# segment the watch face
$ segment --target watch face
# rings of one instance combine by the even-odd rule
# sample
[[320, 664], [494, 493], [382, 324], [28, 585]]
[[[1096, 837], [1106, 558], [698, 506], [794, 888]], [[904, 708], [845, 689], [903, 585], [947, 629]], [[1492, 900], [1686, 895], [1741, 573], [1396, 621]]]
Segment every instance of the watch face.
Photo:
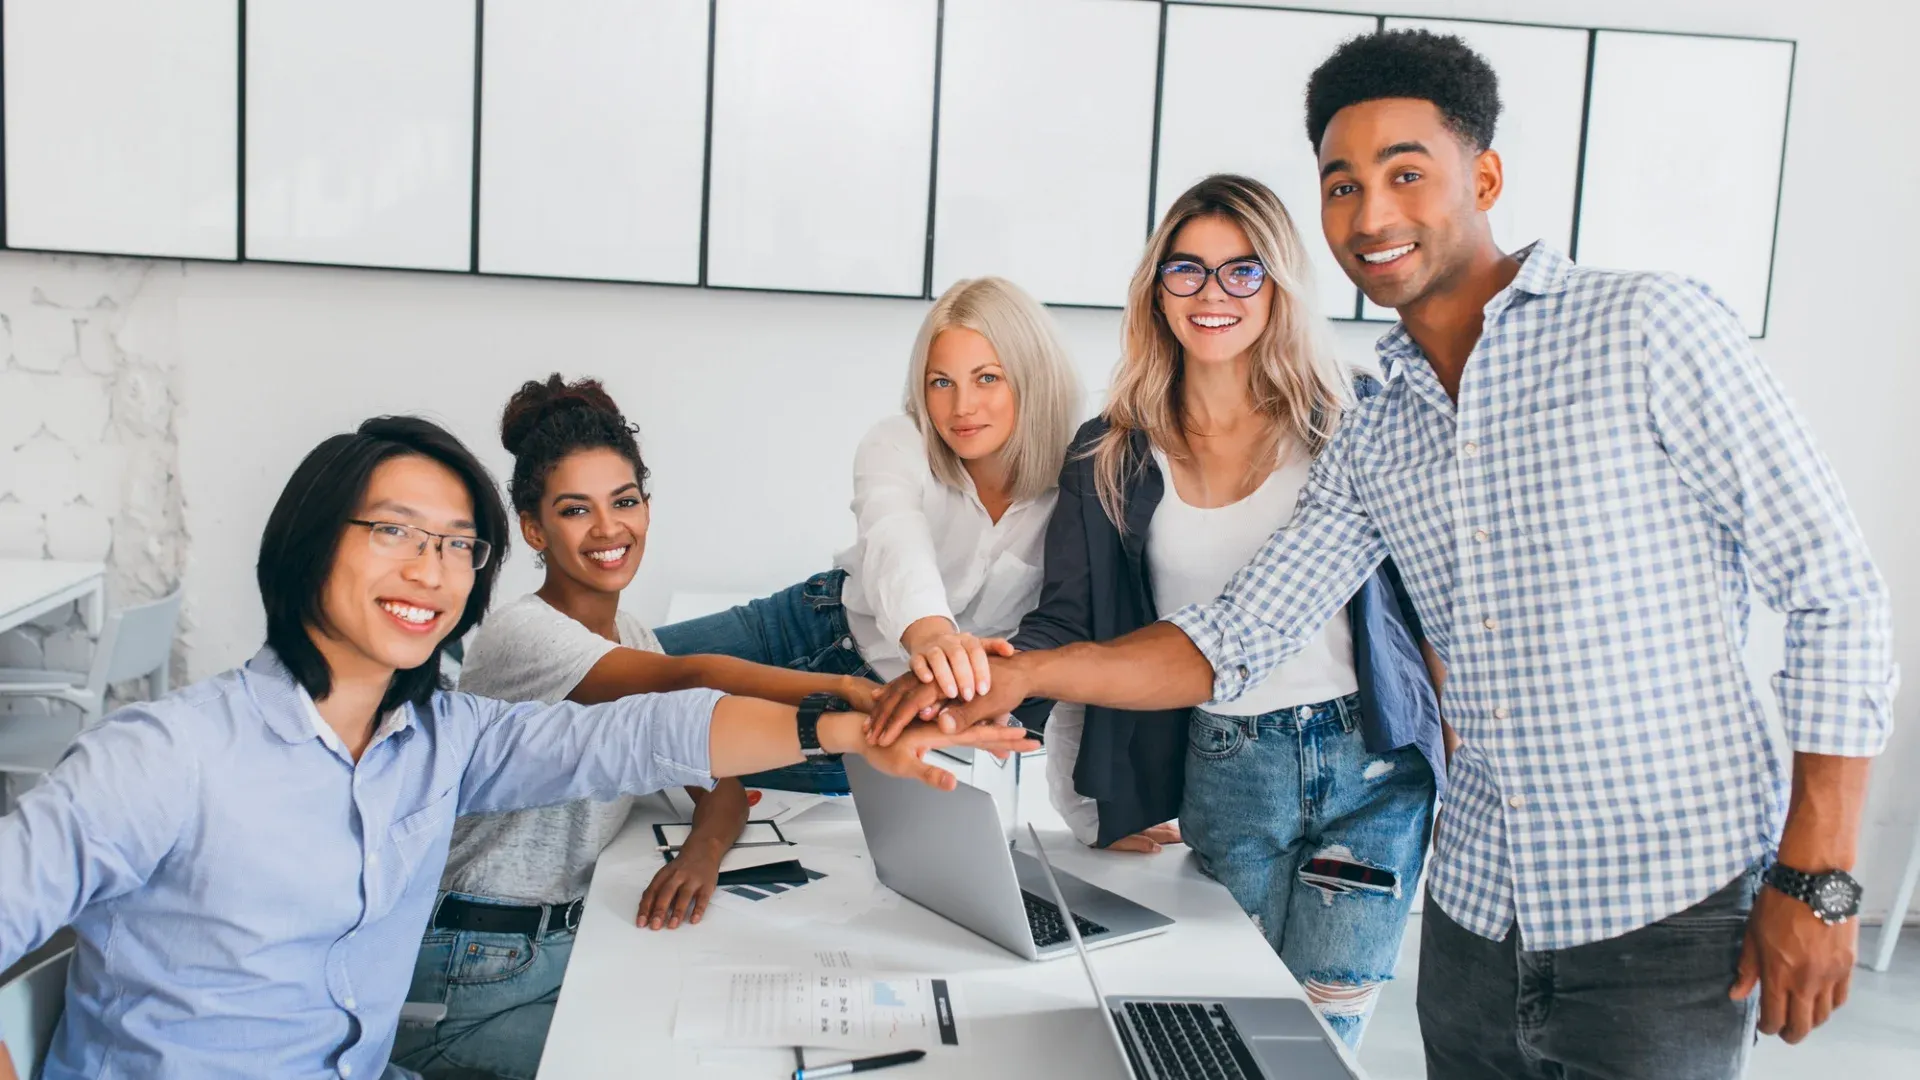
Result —
[[1813, 889], [1812, 906], [1819, 912], [1825, 915], [1849, 917], [1855, 913], [1860, 895], [1860, 887], [1848, 877], [1833, 874], [1817, 881]]

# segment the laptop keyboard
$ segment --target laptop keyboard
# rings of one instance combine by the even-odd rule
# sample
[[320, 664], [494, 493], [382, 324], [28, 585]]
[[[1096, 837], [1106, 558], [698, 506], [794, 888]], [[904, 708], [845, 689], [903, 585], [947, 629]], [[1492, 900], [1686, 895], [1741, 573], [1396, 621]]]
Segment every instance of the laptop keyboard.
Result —
[[1262, 1076], [1253, 1056], [1237, 1034], [1224, 1006], [1187, 1002], [1126, 1002], [1124, 1028], [1128, 1028], [1138, 1041], [1138, 1053], [1151, 1064], [1153, 1075], [1167, 1080], [1241, 1080]]
[[[1023, 890], [1022, 894], [1028, 920], [1035, 946], [1042, 949], [1052, 946], [1067, 943], [1070, 939], [1065, 925], [1060, 917], [1057, 905]], [[1074, 919], [1082, 939], [1111, 932], [1107, 927], [1075, 914]]]

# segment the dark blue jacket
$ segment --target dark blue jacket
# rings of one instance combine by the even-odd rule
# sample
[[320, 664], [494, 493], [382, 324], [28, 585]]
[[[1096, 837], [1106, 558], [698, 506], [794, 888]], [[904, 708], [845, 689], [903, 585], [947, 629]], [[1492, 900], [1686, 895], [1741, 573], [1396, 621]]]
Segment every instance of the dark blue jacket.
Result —
[[[1059, 498], [1046, 533], [1044, 582], [1038, 606], [1024, 618], [1012, 643], [1022, 650], [1052, 648], [1083, 641], [1107, 641], [1151, 624], [1159, 618], [1145, 556], [1147, 528], [1166, 488], [1144, 433], [1134, 435], [1125, 469], [1125, 534], [1108, 519], [1098, 499], [1090, 451], [1109, 426], [1098, 417], [1080, 428], [1060, 477]], [[1444, 785], [1445, 760], [1437, 701], [1421, 655], [1419, 624], [1398, 574], [1389, 560], [1369, 578], [1349, 603], [1365, 745], [1372, 754], [1417, 745], [1432, 767], [1438, 785]], [[1100, 846], [1178, 816], [1183, 790], [1190, 710], [1136, 712], [1089, 706], [1074, 775], [1076, 790], [1098, 802]], [[1029, 728], [1041, 728], [1053, 703], [1034, 698], [1015, 711]], [[1378, 385], [1363, 379], [1359, 392], [1369, 396]]]

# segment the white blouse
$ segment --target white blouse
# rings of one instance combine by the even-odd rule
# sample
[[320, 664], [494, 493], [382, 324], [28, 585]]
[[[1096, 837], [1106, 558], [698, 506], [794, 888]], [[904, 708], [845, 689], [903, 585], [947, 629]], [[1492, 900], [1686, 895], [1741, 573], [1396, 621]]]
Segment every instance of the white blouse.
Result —
[[[1155, 605], [1163, 612], [1172, 613], [1193, 604], [1210, 603], [1223, 593], [1231, 580], [1292, 517], [1312, 462], [1304, 447], [1295, 442], [1286, 460], [1250, 496], [1214, 509], [1190, 506], [1177, 493], [1168, 457], [1156, 446], [1152, 452], [1165, 480], [1165, 492], [1148, 526], [1146, 549]], [[1210, 712], [1250, 718], [1288, 707], [1320, 703], [1353, 694], [1358, 687], [1348, 613], [1343, 606], [1300, 653], [1275, 668], [1265, 681], [1229, 704], [1209, 706]]]
[[881, 421], [863, 439], [855, 455], [853, 509], [858, 527], [858, 541], [835, 558], [836, 566], [849, 572], [842, 597], [857, 650], [883, 680], [897, 677], [909, 668], [900, 639], [909, 624], [932, 615], [951, 619], [960, 630], [984, 637], [1010, 637], [1037, 602], [1042, 582], [1044, 533], [1058, 494], [1053, 488], [1036, 498], [1014, 502], [997, 522], [992, 522], [969, 480], [964, 490], [953, 489], [935, 478], [926, 456], [924, 438], [911, 417], [900, 415]]

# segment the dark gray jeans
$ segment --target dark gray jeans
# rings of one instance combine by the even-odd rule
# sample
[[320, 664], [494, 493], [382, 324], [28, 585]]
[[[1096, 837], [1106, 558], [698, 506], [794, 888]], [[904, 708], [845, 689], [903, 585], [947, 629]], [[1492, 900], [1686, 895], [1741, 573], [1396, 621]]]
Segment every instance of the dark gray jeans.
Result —
[[1731, 1080], [1742, 1075], [1753, 1040], [1759, 993], [1740, 1003], [1728, 999], [1761, 872], [1757, 866], [1699, 904], [1621, 937], [1561, 950], [1522, 951], [1517, 926], [1500, 943], [1472, 934], [1447, 917], [1430, 895], [1424, 908], [1417, 1003], [1429, 1080]]

